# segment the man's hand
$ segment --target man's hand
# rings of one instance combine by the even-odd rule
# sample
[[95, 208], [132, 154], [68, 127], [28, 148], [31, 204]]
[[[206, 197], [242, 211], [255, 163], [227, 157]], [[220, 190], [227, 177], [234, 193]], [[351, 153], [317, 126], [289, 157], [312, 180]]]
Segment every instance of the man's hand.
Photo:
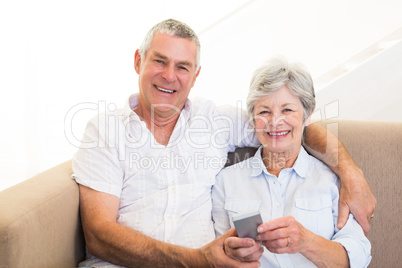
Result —
[[260, 263], [257, 261], [242, 262], [238, 260], [233, 259], [225, 254], [225, 243], [226, 239], [237, 234], [234, 228], [233, 228], [220, 237], [211, 242], [205, 246], [201, 248], [201, 252], [208, 263], [210, 267], [246, 267], [244, 268], [253, 267], [259, 267]]
[[264, 251], [263, 247], [261, 242], [255, 241], [250, 238], [228, 237], [224, 242], [224, 248], [226, 255], [232, 258], [243, 262], [247, 262], [258, 261], [262, 255]]
[[341, 229], [346, 223], [350, 211], [353, 214], [358, 222], [362, 227], [366, 236], [370, 230], [370, 221], [373, 216], [377, 201], [373, 194], [371, 189], [366, 180], [362, 171], [356, 167], [357, 168], [348, 168], [339, 174], [341, 180], [340, 199], [339, 205], [338, 228]]

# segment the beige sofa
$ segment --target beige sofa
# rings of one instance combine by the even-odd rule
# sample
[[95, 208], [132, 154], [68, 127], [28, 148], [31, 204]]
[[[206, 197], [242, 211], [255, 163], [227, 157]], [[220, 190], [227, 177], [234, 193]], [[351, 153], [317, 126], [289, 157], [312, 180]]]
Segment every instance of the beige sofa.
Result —
[[[78, 189], [77, 185], [71, 178], [71, 161], [67, 161], [15, 186], [0, 192], [0, 267], [75, 267], [79, 261], [83, 259], [85, 254], [85, 247], [79, 215]], [[375, 216], [372, 221], [372, 229], [368, 236], [372, 244], [372, 261], [369, 267], [401, 267], [402, 245], [402, 226], [401, 222], [402, 208], [402, 123], [357, 121], [332, 121], [331, 124], [325, 124], [329, 130], [339, 132], [339, 137], [346, 146], [352, 156], [364, 172], [378, 200]], [[237, 156], [230, 154], [230, 159], [237, 159], [244, 155], [250, 155], [250, 149], [240, 149]]]

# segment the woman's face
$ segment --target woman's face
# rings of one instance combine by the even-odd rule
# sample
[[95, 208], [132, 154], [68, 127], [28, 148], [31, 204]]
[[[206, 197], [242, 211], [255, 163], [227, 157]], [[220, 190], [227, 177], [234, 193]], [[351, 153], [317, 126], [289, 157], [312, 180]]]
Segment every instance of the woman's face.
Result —
[[291, 94], [291, 93], [287, 86], [283, 86], [271, 94], [259, 100], [254, 107], [254, 113], [255, 127], [259, 140], [266, 150], [277, 153], [297, 153], [300, 149], [304, 127], [308, 125], [310, 120], [310, 117], [303, 123], [303, 106], [299, 98]]

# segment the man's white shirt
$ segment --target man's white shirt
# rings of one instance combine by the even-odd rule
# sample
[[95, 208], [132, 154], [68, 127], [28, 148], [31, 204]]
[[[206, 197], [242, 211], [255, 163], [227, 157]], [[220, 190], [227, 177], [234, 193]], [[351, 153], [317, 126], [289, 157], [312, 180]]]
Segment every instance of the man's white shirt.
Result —
[[81, 147], [74, 156], [73, 163], [74, 178], [78, 183], [98, 191], [114, 195], [120, 198], [120, 206], [117, 218], [117, 222], [158, 240], [187, 247], [196, 248], [203, 246], [215, 238], [214, 227], [211, 218], [211, 188], [214, 184], [216, 175], [226, 163], [227, 153], [238, 147], [257, 145], [257, 139], [249, 125], [248, 118], [241, 107], [228, 106], [216, 107], [213, 102], [202, 99], [187, 100], [185, 107], [180, 111], [180, 116], [167, 146], [158, 144], [144, 122], [133, 111], [138, 105], [138, 93], [130, 96], [126, 106], [111, 113], [99, 115], [90, 120], [82, 140]]

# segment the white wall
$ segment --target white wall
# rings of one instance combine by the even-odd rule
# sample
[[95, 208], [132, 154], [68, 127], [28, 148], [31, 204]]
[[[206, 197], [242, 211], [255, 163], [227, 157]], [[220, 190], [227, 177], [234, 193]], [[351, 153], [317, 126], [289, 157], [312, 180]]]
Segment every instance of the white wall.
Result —
[[128, 95], [136, 91], [137, 77], [132, 66], [134, 52], [148, 29], [159, 20], [171, 17], [185, 21], [198, 32], [202, 43], [202, 67], [201, 74], [191, 94], [214, 98], [219, 103], [234, 103], [245, 100], [249, 80], [254, 69], [271, 55], [278, 53], [300, 60], [308, 66], [314, 77], [318, 77], [402, 25], [402, 2], [398, 0], [354, 0], [325, 1], [319, 0], [298, 1], [294, 0], [275, 1], [255, 0], [217, 0], [194, 1], [187, 0], [113, 1], [76, 0], [66, 1], [35, 0], [0, 1], [0, 87], [2, 95], [0, 102], [1, 131], [0, 136], [0, 190], [72, 157], [76, 149], [75, 145], [81, 136], [87, 120], [101, 110], [109, 109], [121, 105]]
[[317, 106], [315, 115], [316, 119], [326, 119], [335, 118], [360, 120], [395, 121], [402, 122], [402, 114], [401, 110], [402, 98], [402, 27], [347, 60], [325, 74], [316, 79], [316, 81], [320, 89], [316, 96]]

